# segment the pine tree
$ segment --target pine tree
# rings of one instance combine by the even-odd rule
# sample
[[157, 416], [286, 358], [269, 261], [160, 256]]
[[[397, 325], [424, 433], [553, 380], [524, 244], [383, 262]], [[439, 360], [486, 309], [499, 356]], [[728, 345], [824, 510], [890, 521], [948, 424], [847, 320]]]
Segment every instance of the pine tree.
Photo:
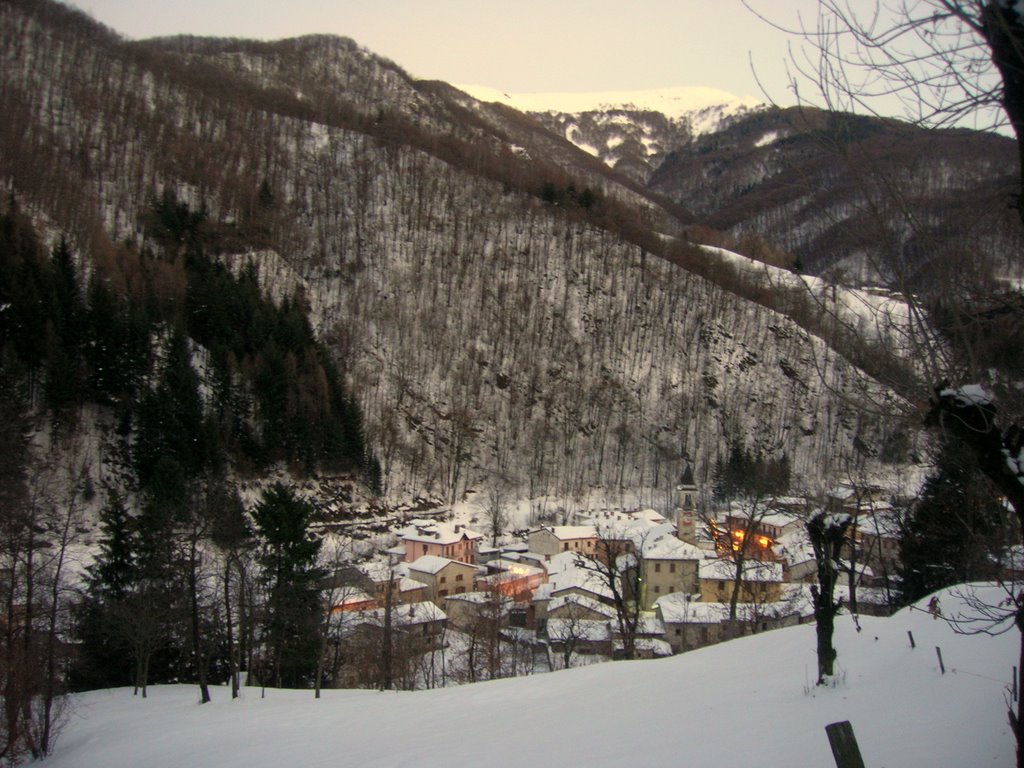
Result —
[[259, 560], [268, 594], [264, 632], [266, 641], [267, 665], [264, 677], [278, 687], [303, 687], [309, 685], [316, 668], [320, 644], [319, 629], [321, 608], [319, 583], [325, 574], [317, 565], [321, 542], [310, 535], [309, 524], [313, 509], [284, 485], [276, 484], [265, 491], [252, 513], [262, 542]]
[[926, 481], [906, 520], [900, 542], [900, 564], [903, 600], [913, 602], [942, 587], [995, 577], [1006, 548], [1013, 536], [1008, 515], [994, 490], [981, 474], [969, 455], [947, 443], [940, 454], [934, 472]]
[[106, 504], [100, 513], [100, 534], [97, 557], [87, 571], [85, 595], [75, 610], [78, 651], [69, 674], [71, 688], [79, 690], [126, 685], [132, 681], [132, 669], [123, 637], [116, 631], [118, 618], [137, 581], [136, 555], [137, 535], [133, 521], [120, 494], [111, 488]]

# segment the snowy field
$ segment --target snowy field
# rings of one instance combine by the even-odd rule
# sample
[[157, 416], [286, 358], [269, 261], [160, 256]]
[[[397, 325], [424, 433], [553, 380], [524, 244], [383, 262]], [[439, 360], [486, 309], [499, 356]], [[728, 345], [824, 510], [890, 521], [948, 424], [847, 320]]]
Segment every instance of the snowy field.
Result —
[[[133, 697], [130, 689], [95, 692], [75, 698], [74, 711], [46, 768], [120, 768], [184, 766], [191, 768], [382, 767], [575, 766], [632, 766], [636, 768], [696, 766], [786, 768], [834, 766], [824, 727], [834, 721], [851, 720], [868, 768], [1002, 767], [1014, 766], [1014, 747], [1005, 712], [1004, 697], [1017, 656], [1018, 635], [1014, 629], [1000, 636], [956, 634], [948, 624], [920, 609], [903, 611], [888, 619], [862, 617], [860, 634], [849, 616], [840, 616], [836, 636], [840, 670], [834, 687], [815, 688], [814, 625], [778, 630], [662, 660], [612, 663], [534, 676], [424, 692], [326, 691], [318, 702], [309, 691], [247, 690], [233, 703], [226, 688], [215, 689], [213, 703], [199, 706], [194, 686], [153, 687], [147, 700]], [[955, 613], [961, 604], [955, 594], [940, 595], [945, 614]], [[947, 673], [941, 674], [935, 647], [940, 646]], [[985, 595], [996, 602], [1005, 595], [991, 587]], [[912, 631], [918, 648], [911, 649], [907, 632]]]

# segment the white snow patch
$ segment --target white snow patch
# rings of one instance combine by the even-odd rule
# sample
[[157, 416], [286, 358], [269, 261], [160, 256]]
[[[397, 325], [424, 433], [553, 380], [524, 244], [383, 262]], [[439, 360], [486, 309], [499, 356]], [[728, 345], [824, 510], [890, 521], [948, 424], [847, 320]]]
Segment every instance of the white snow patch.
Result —
[[971, 384], [955, 389], [945, 389], [940, 392], [940, 397], [953, 397], [959, 406], [968, 406], [973, 405], [980, 406], [991, 405], [993, 398], [991, 394], [982, 386], [978, 384]]
[[[506, 765], [566, 765], [596, 768], [638, 764], [650, 768], [723, 764], [723, 740], [709, 735], [743, 734], [730, 740], [725, 764], [780, 768], [834, 765], [824, 727], [836, 721], [851, 721], [866, 765], [929, 768], [936, 765], [1009, 767], [1015, 764], [1014, 741], [1007, 724], [1004, 699], [1020, 641], [1015, 631], [996, 636], [962, 635], [928, 613], [925, 601], [888, 619], [861, 616], [860, 633], [846, 615], [837, 622], [838, 671], [829, 686], [815, 687], [815, 628], [809, 624], [773, 631], [656, 661], [620, 662], [452, 688], [403, 693], [327, 689], [317, 701], [311, 691], [243, 689], [243, 697], [233, 702], [226, 687], [214, 687], [212, 704], [198, 705], [194, 686], [154, 687], [145, 701], [123, 688], [74, 696], [72, 715], [46, 768], [188, 765], [194, 768], [277, 768], [282, 765], [445, 768], [475, 767], [490, 754]], [[972, 611], [957, 590], [939, 594], [945, 617]], [[1008, 593], [993, 586], [976, 591], [991, 606], [1003, 601]], [[934, 648], [941, 647], [947, 674], [940, 672]], [[907, 632], [912, 631], [918, 648], [910, 649]], [[742, 723], [728, 719], [740, 706]]]

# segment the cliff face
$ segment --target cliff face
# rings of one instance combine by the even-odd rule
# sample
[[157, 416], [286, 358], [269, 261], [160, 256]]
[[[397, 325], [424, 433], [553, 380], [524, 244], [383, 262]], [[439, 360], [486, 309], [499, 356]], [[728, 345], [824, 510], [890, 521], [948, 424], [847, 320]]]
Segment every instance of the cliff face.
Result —
[[413, 82], [402, 70], [345, 40], [318, 37], [275, 43], [181, 40], [129, 44], [61, 5], [26, 1], [0, 4], [4, 82], [1, 94], [0, 180], [52, 233], [68, 232], [86, 271], [118, 241], [153, 244], [142, 215], [158, 191], [171, 188], [219, 228], [218, 257], [235, 269], [253, 263], [266, 290], [281, 298], [301, 289], [319, 333], [331, 346], [365, 415], [365, 431], [383, 465], [385, 492], [398, 498], [426, 491], [449, 501], [499, 480], [531, 496], [584, 493], [592, 486], [644, 487], [654, 503], [667, 499], [687, 457], [706, 481], [713, 463], [733, 442], [789, 456], [795, 477], [811, 485], [845, 462], [859, 445], [877, 449], [901, 428], [857, 409], [862, 395], [895, 409], [895, 396], [786, 316], [741, 298], [665, 259], [678, 247], [669, 235], [676, 212], [524, 116], [479, 104], [445, 86]]

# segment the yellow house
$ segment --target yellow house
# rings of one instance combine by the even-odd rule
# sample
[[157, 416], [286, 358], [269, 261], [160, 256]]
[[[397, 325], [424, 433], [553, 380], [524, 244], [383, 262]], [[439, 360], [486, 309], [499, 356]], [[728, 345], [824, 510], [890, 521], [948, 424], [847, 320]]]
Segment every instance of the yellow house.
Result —
[[666, 534], [643, 547], [641, 554], [642, 572], [642, 602], [644, 610], [652, 610], [655, 602], [664, 595], [679, 593], [694, 594], [699, 591], [698, 566], [705, 556], [705, 552], [692, 544], [683, 541], [670, 534]]
[[598, 535], [596, 529], [592, 526], [562, 526], [542, 527], [528, 533], [528, 541], [529, 551], [542, 555], [554, 555], [564, 552], [570, 552], [593, 556], [597, 552]]
[[408, 565], [409, 578], [424, 584], [427, 588], [428, 599], [439, 606], [443, 605], [447, 597], [473, 591], [475, 587], [475, 580], [478, 570], [477, 566], [471, 564], [448, 559], [433, 555], [424, 555]]
[[[780, 601], [783, 582], [782, 563], [753, 560], [744, 561], [739, 602], [762, 604]], [[725, 603], [730, 602], [736, 571], [736, 564], [728, 558], [701, 560], [698, 570], [701, 600], [708, 603], [718, 602]]]

